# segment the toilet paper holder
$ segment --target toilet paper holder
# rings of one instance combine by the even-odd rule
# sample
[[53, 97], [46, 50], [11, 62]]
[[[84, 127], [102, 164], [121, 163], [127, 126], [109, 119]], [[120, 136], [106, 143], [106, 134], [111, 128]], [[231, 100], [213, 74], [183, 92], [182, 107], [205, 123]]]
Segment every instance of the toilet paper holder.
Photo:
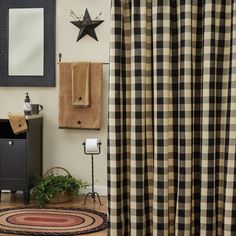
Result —
[[102, 144], [99, 140], [97, 144], [98, 146], [98, 152], [92, 152], [94, 153], [86, 152], [86, 143], [84, 140], [83, 144], [84, 148], [84, 153], [87, 155], [99, 155], [101, 150], [101, 146]]
[[94, 160], [93, 156], [95, 155], [99, 155], [101, 151], [101, 146], [102, 144], [99, 140], [97, 144], [98, 146], [98, 152], [94, 153], [92, 153], [86, 152], [86, 143], [84, 140], [83, 144], [84, 148], [84, 153], [87, 155], [91, 155], [91, 163], [92, 185], [92, 191], [86, 194], [85, 201], [84, 200], [84, 205], [86, 205], [87, 199], [87, 198], [90, 194], [91, 196], [94, 201], [95, 204], [96, 197], [97, 195], [99, 202], [99, 203], [102, 207], [102, 205], [99, 194], [98, 193], [94, 191]]

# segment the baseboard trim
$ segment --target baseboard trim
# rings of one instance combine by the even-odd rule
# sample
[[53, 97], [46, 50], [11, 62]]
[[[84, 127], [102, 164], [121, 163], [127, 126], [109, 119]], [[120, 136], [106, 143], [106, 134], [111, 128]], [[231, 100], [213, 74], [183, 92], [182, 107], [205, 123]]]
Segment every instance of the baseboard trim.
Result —
[[[107, 196], [107, 186], [95, 186], [94, 188], [95, 192], [96, 192], [101, 196]], [[81, 193], [86, 194], [87, 194], [87, 193], [92, 191], [91, 186], [90, 186], [85, 189], [81, 190]], [[2, 193], [9, 193], [12, 191], [8, 190], [2, 190]]]

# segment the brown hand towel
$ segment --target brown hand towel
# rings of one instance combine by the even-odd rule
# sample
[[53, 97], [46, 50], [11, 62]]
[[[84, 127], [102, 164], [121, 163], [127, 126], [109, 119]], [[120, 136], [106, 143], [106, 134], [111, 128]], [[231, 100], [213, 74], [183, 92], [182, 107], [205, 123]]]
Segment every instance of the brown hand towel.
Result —
[[27, 131], [28, 130], [28, 126], [24, 115], [12, 114], [8, 114], [9, 119], [11, 127], [14, 133], [16, 134]]
[[72, 105], [82, 107], [88, 107], [90, 104], [90, 68], [89, 62], [79, 62], [77, 63], [73, 63], [71, 64], [72, 70]]
[[60, 77], [59, 82], [59, 128], [67, 128], [90, 129], [101, 129], [102, 93], [102, 80], [103, 76], [102, 69], [102, 63], [90, 63], [90, 83], [91, 95], [90, 106], [83, 108], [74, 106], [71, 104], [72, 96], [72, 91], [71, 93], [72, 88], [71, 84], [72, 80], [72, 74], [71, 63], [60, 63], [59, 72]]

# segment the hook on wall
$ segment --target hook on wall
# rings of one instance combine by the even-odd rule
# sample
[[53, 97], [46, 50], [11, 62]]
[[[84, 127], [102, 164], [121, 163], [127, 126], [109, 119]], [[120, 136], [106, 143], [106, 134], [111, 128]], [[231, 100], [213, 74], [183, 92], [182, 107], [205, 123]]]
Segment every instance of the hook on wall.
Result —
[[62, 57], [62, 53], [61, 52], [58, 54], [59, 58], [59, 64], [61, 61]]

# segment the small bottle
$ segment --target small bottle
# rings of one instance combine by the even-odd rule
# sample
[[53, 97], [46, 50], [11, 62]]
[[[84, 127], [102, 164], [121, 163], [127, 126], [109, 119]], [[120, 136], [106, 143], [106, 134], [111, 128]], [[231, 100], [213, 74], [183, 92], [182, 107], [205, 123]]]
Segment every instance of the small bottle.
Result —
[[26, 96], [24, 100], [24, 106], [23, 107], [24, 115], [31, 115], [31, 114], [32, 109], [30, 99], [28, 93], [26, 93]]

